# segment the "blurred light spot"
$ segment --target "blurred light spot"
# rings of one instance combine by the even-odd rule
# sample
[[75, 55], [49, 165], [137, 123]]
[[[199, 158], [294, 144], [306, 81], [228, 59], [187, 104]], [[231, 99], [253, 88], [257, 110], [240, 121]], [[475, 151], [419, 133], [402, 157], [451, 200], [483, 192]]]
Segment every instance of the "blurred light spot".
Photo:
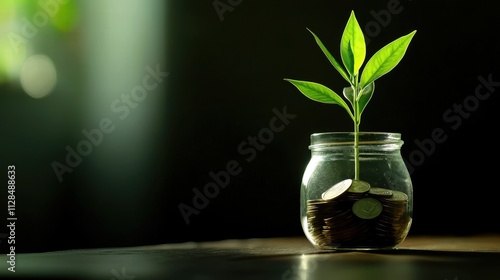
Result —
[[65, 3], [61, 4], [58, 8], [57, 13], [52, 19], [52, 25], [58, 30], [62, 32], [67, 32], [72, 30], [76, 24], [78, 14], [76, 5], [74, 1], [72, 1]]
[[0, 25], [1, 29], [5, 26], [6, 26], [10, 25], [13, 20], [14, 20], [16, 8], [14, 0], [1, 0], [0, 3]]
[[0, 84], [13, 82], [19, 78], [19, 72], [25, 60], [26, 54], [26, 48], [21, 48], [18, 52], [14, 51], [13, 47], [7, 36], [3, 37], [0, 36]]
[[20, 77], [21, 86], [28, 95], [34, 98], [41, 98], [46, 96], [52, 92], [55, 87], [57, 80], [57, 75], [55, 67], [51, 59], [45, 55], [33, 55], [26, 60], [21, 70]]

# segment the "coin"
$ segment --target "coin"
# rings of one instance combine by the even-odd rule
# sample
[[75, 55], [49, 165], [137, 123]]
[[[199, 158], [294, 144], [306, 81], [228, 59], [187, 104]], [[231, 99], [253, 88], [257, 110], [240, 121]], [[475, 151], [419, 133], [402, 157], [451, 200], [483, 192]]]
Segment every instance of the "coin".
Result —
[[383, 197], [390, 197], [394, 194], [393, 193], [391, 190], [383, 188], [372, 187], [369, 191], [369, 194], [374, 196]]
[[403, 192], [397, 191], [393, 191], [393, 196], [389, 198], [388, 199], [392, 201], [407, 201], [408, 199], [408, 195]]
[[374, 246], [378, 247], [391, 246], [401, 243], [408, 233], [411, 218], [408, 207], [409, 202], [408, 195], [400, 191], [384, 188], [370, 187], [367, 191], [364, 183], [356, 183], [356, 180], [347, 179], [336, 184], [322, 194], [322, 198], [306, 200], [306, 209], [308, 230], [312, 237], [319, 246], [352, 247]]
[[365, 219], [372, 219], [378, 216], [379, 216], [382, 211], [383, 206], [382, 205], [377, 199], [368, 197], [367, 198], [363, 198], [355, 202], [352, 207], [354, 214], [360, 218]]
[[370, 184], [364, 181], [358, 180], [354, 180], [353, 179], [352, 184], [349, 188], [348, 191], [354, 193], [365, 193], [369, 191], [371, 187], [370, 188]]
[[330, 200], [335, 198], [339, 196], [345, 192], [352, 184], [353, 179], [346, 179], [342, 181], [329, 188], [329, 189], [322, 194], [322, 198], [325, 200]]

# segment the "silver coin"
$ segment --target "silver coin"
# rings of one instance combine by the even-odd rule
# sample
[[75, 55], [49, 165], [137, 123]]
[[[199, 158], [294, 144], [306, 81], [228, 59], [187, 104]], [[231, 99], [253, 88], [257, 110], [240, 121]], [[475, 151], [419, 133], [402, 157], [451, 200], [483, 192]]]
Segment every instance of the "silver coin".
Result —
[[322, 194], [322, 199], [326, 200], [330, 200], [335, 198], [347, 191], [352, 184], [352, 179], [346, 179], [342, 181], [329, 188], [329, 189]]

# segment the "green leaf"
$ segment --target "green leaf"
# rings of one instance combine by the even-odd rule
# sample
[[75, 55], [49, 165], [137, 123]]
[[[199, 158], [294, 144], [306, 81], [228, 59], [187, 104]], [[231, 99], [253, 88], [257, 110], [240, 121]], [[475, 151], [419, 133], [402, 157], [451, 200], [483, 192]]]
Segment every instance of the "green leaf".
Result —
[[355, 109], [354, 113], [356, 118], [354, 119], [355, 123], [359, 124], [360, 122], [363, 111], [370, 100], [373, 94], [374, 90], [374, 84], [372, 81], [372, 83], [368, 85], [368, 86], [361, 90], [358, 96], [355, 96], [355, 92], [353, 87], [346, 87], [343, 89], [343, 93], [345, 97], [349, 100], [353, 108], [357, 108], [357, 113]]
[[283, 79], [291, 83], [304, 95], [312, 100], [323, 103], [340, 105], [342, 107], [347, 111], [352, 119], [353, 117], [352, 112], [348, 106], [342, 98], [336, 93], [332, 90], [325, 86], [318, 83], [306, 81], [302, 81], [289, 79]]
[[331, 54], [324, 45], [317, 35], [314, 34], [311, 30], [307, 29], [313, 36], [314, 37], [316, 42], [327, 58], [334, 67], [341, 75], [344, 79], [350, 83], [352, 83], [351, 82], [348, 75], [340, 63], [337, 62], [337, 61]]
[[361, 115], [366, 107], [372, 96], [374, 92], [375, 88], [374, 82], [372, 82], [362, 90], [360, 95], [358, 97], [359, 112], [358, 117], [359, 122], [361, 118]]
[[355, 103], [354, 90], [352, 86], [348, 87], [345, 87], [343, 90], [343, 94], [346, 99], [351, 103], [352, 107], [356, 106], [355, 105]]
[[416, 30], [406, 35], [401, 37], [395, 40], [384, 47], [374, 54], [367, 63], [365, 67], [361, 76], [360, 84], [362, 88], [369, 84], [390, 71], [400, 62], [404, 55], [412, 39], [416, 32]]
[[344, 30], [341, 40], [340, 50], [341, 54], [341, 58], [346, 68], [352, 77], [358, 74], [359, 70], [364, 62], [366, 54], [366, 46], [364, 37], [363, 32], [355, 16], [354, 11], [352, 11]]

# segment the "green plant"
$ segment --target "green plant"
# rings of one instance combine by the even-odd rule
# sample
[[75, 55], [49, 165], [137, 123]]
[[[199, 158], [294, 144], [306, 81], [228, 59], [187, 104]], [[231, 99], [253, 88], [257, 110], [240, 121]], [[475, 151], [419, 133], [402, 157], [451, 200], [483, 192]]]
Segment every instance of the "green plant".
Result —
[[352, 11], [349, 18], [342, 35], [340, 46], [340, 53], [343, 66], [334, 58], [321, 41], [312, 31], [308, 29], [314, 37], [317, 44], [333, 66], [351, 86], [343, 88], [343, 95], [349, 102], [351, 107], [346, 103], [342, 97], [329, 88], [321, 84], [313, 82], [289, 79], [284, 79], [291, 83], [303, 94], [307, 97], [315, 101], [323, 103], [339, 105], [345, 109], [354, 122], [355, 179], [359, 181], [359, 128], [363, 111], [372, 97], [375, 87], [375, 80], [376, 80], [390, 71], [401, 61], [412, 39], [416, 32], [416, 30], [389, 43], [374, 54], [368, 61], [360, 73], [360, 70], [365, 60], [366, 54], [366, 46], [363, 33], [355, 16], [354, 10]]

